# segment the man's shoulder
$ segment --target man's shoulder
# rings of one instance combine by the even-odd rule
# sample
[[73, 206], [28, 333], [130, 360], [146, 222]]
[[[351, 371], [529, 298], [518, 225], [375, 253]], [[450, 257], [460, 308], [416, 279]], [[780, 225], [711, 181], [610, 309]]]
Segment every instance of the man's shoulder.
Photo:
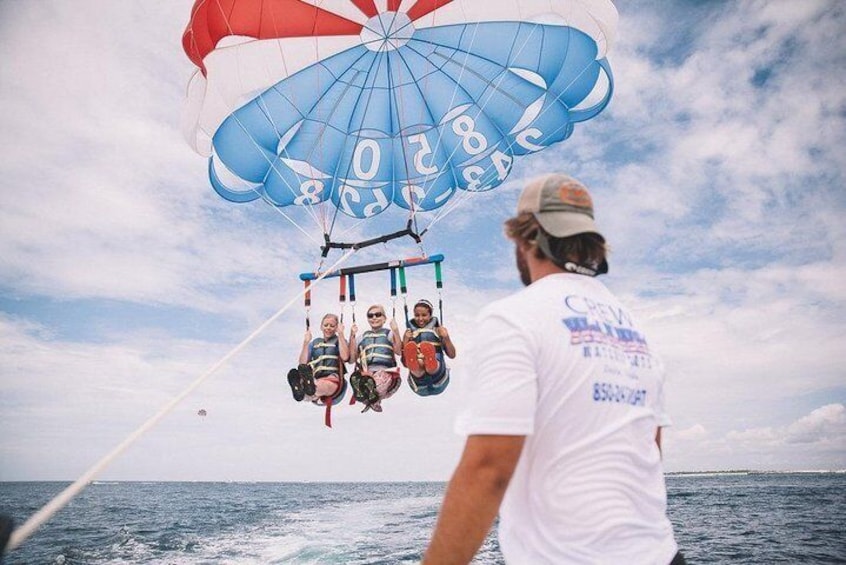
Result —
[[525, 313], [527, 309], [531, 309], [537, 307], [542, 308], [545, 293], [534, 286], [530, 285], [501, 298], [491, 302], [481, 309], [480, 316], [489, 316], [499, 314], [507, 318], [511, 318], [515, 314]]
[[481, 311], [482, 315], [495, 315], [501, 313], [508, 318], [515, 313], [525, 315], [531, 312], [541, 313], [550, 309], [559, 299], [563, 299], [572, 294], [594, 298], [614, 300], [614, 296], [600, 281], [581, 276], [575, 279], [573, 275], [553, 276], [545, 277], [532, 284], [488, 304]]

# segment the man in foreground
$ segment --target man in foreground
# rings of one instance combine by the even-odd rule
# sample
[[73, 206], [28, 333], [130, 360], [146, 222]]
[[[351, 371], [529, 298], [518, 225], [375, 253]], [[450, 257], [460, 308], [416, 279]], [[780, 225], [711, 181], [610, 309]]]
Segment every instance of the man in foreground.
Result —
[[478, 319], [479, 337], [470, 352], [472, 373], [465, 377], [467, 390], [474, 390], [455, 426], [467, 439], [463, 454], [448, 487], [435, 530], [424, 558], [424, 564], [469, 563], [500, 511], [499, 542], [507, 563], [522, 564], [613, 563], [675, 565], [683, 563], [666, 512], [666, 495], [660, 453], [660, 428], [669, 423], [663, 407], [663, 367], [630, 314], [595, 276], [607, 272], [605, 241], [595, 226], [591, 199], [585, 186], [570, 177], [554, 173], [530, 182], [519, 197], [517, 216], [506, 222], [506, 233], [516, 244], [517, 267], [526, 288], [483, 309]]

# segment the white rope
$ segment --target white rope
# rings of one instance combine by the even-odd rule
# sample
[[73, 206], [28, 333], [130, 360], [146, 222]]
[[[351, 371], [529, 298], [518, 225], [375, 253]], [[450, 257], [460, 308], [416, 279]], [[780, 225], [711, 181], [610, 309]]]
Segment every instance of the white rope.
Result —
[[[66, 488], [31, 517], [11, 534], [6, 551], [11, 551], [19, 546], [77, 495], [105, 468], [131, 445], [151, 429], [166, 415], [210, 376], [224, 365], [285, 312], [306, 293], [304, 288], [286, 304], [257, 328], [246, 338], [193, 382], [126, 438], [108, 454], [90, 468], [72, 484]], [[311, 288], [355, 253], [356, 249], [351, 249], [345, 254], [331, 267], [315, 279]]]

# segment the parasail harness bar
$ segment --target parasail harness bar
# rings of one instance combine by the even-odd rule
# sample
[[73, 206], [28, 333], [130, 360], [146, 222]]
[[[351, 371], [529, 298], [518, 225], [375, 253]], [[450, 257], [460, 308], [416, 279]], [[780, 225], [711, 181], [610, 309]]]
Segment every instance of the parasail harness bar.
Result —
[[[340, 249], [359, 249], [381, 243], [385, 243], [392, 240], [407, 236], [411, 237], [416, 243], [421, 244], [423, 235], [428, 231], [425, 229], [419, 233], [415, 232], [412, 228], [412, 220], [409, 219], [405, 229], [378, 237], [355, 243], [332, 242], [328, 233], [324, 234], [325, 245], [321, 246], [322, 253], [322, 257], [326, 258], [331, 249], [335, 248]], [[381, 270], [377, 268], [371, 270]], [[359, 271], [363, 273], [369, 271]]]
[[350, 302], [353, 308], [352, 316], [355, 324], [355, 275], [381, 271], [390, 271], [390, 284], [391, 300], [393, 307], [392, 317], [396, 317], [397, 278], [399, 278], [400, 293], [402, 298], [405, 317], [406, 327], [410, 327], [406, 277], [405, 268], [429, 264], [435, 264], [435, 277], [440, 318], [443, 319], [443, 303], [441, 295], [443, 286], [441, 264], [444, 260], [444, 255], [438, 254], [429, 256], [415, 257], [365, 265], [356, 266], [321, 272], [306, 272], [299, 275], [300, 280], [304, 281], [304, 302], [306, 313], [306, 328], [310, 328], [310, 318], [311, 296], [310, 286], [312, 281], [321, 278], [340, 277], [340, 291], [339, 296], [341, 312], [339, 320], [343, 321], [344, 308], [347, 294], [347, 281], [349, 281], [349, 288]]
[[372, 264], [349, 267], [321, 273], [308, 272], [299, 274], [299, 278], [304, 281], [310, 281], [320, 278], [328, 278], [372, 272], [392, 269], [433, 263], [438, 264], [444, 260], [444, 255], [440, 254], [424, 257], [417, 257]]

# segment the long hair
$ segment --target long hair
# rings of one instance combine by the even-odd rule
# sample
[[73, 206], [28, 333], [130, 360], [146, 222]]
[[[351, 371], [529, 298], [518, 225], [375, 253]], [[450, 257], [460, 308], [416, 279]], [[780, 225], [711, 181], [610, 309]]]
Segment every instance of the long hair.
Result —
[[[525, 212], [506, 221], [504, 225], [506, 236], [517, 244], [533, 247], [535, 258], [547, 258], [556, 263], [572, 262], [595, 270], [606, 261], [608, 249], [604, 239], [598, 234], [589, 232], [561, 238], [554, 237], [545, 232], [532, 212]], [[551, 256], [547, 257], [538, 245], [538, 236], [545, 236], [548, 242]]]

